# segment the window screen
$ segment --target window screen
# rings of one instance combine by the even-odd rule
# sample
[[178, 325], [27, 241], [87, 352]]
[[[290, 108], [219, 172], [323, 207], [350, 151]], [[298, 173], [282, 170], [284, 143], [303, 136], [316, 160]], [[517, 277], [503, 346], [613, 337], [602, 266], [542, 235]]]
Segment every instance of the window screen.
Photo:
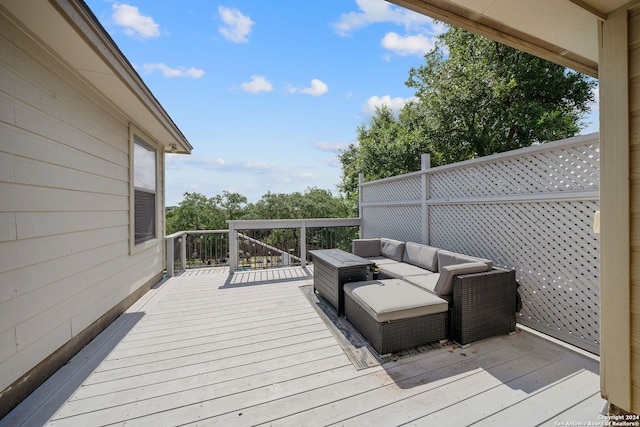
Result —
[[134, 181], [134, 215], [135, 243], [138, 244], [156, 237], [156, 151], [137, 136], [134, 136], [134, 151], [133, 155]]

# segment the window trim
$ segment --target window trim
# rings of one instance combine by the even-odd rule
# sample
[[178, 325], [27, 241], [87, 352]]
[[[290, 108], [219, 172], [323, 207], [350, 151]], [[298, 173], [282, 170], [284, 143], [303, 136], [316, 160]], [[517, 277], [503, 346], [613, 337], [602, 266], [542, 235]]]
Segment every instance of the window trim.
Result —
[[[161, 236], [164, 227], [163, 224], [162, 213], [164, 209], [160, 207], [163, 199], [162, 194], [161, 165], [162, 167], [161, 158], [163, 154], [163, 149], [151, 138], [131, 123], [129, 126], [129, 240], [130, 254], [135, 254], [150, 248], [156, 247], [160, 244]], [[134, 165], [135, 137], [136, 137], [155, 151], [155, 225], [155, 237], [136, 244], [135, 239], [135, 193], [136, 189], [134, 185], [135, 174]]]

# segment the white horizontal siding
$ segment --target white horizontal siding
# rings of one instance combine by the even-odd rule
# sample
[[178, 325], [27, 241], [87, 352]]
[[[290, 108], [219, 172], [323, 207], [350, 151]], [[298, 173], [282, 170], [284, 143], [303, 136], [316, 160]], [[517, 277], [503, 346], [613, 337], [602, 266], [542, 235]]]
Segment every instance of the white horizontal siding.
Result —
[[[35, 264], [23, 269], [16, 269], [0, 274], [0, 283], [8, 284], [0, 287], [0, 303], [17, 298], [28, 293], [42, 289], [48, 286], [56, 286], [60, 283], [66, 283], [73, 280], [74, 276], [85, 271], [97, 271], [89, 274], [99, 274], [98, 268], [105, 266], [112, 268], [111, 262], [119, 264], [123, 261], [117, 261], [125, 252], [128, 246], [128, 242], [118, 242], [84, 251], [65, 257]], [[82, 270], [77, 267], [82, 265]]]
[[[94, 193], [128, 196], [128, 182], [107, 178], [82, 171], [74, 170], [70, 168], [16, 156], [4, 153], [7, 167], [0, 170], [0, 181], [10, 181], [22, 185], [37, 186], [43, 188], [53, 188]], [[33, 170], [38, 170], [39, 174], [34, 174]]]
[[[129, 120], [90, 88], [66, 67], [0, 15], [0, 392], [5, 388], [146, 283], [163, 271], [163, 258], [160, 238], [157, 245], [131, 255], [129, 251]], [[165, 201], [159, 193], [159, 205]], [[157, 224], [160, 236], [163, 224]]]
[[[34, 133], [30, 130], [22, 129], [3, 124], [3, 133], [8, 137], [0, 142], [0, 150], [14, 156], [41, 161], [45, 164], [67, 168], [94, 175], [122, 181], [128, 181], [128, 156], [114, 149], [103, 150], [103, 157], [86, 152], [86, 147], [77, 147], [66, 144], [74, 139], [78, 141], [86, 140], [86, 136], [82, 134], [64, 140], [64, 144]], [[51, 118], [40, 114], [33, 117], [32, 122]], [[67, 128], [67, 135], [72, 132], [72, 128]]]
[[154, 247], [137, 255], [133, 264], [110, 277], [102, 283], [99, 283], [91, 289], [86, 290], [81, 297], [84, 304], [81, 310], [76, 310], [71, 319], [72, 332], [75, 336], [94, 321], [95, 312], [104, 312], [112, 308], [114, 304], [123, 300], [133, 292], [152, 279], [163, 269], [163, 254], [159, 247]]
[[13, 213], [0, 212], [0, 242], [17, 239], [16, 215]]
[[16, 214], [15, 222], [18, 230], [18, 234], [22, 239], [38, 237], [48, 235], [52, 229], [59, 234], [66, 234], [92, 230], [98, 228], [128, 227], [128, 217], [127, 213], [123, 211], [118, 212], [98, 212], [28, 212]]
[[10, 385], [16, 379], [11, 379], [15, 376], [18, 378], [23, 374], [27, 372], [59, 348], [63, 344], [72, 338], [70, 326], [67, 322], [49, 330], [47, 334], [43, 336], [41, 340], [16, 352], [13, 356], [0, 362], [0, 374], [1, 386], [3, 389]]
[[20, 185], [0, 182], [0, 212], [54, 212], [59, 211], [68, 212], [76, 210], [81, 211], [128, 211], [128, 196], [72, 191], [41, 187]]

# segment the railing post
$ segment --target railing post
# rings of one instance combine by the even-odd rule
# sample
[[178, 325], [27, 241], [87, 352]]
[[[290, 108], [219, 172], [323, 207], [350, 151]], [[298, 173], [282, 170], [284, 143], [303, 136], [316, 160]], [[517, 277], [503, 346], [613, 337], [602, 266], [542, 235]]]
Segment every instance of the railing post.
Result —
[[301, 229], [300, 236], [301, 241], [300, 244], [300, 250], [301, 266], [304, 267], [306, 266], [306, 222], [302, 221], [300, 229]]
[[229, 227], [229, 271], [231, 275], [237, 270], [238, 266], [238, 238], [236, 229], [234, 221], [228, 221]]
[[186, 269], [186, 251], [187, 235], [188, 234], [184, 233], [180, 236], [180, 267], [181, 271], [185, 271]]
[[427, 202], [430, 197], [430, 183], [428, 171], [431, 167], [430, 162], [430, 154], [426, 153], [421, 155], [421, 169], [423, 172], [421, 178], [422, 194], [421, 196], [422, 200], [421, 204], [422, 216], [422, 238], [424, 244], [430, 244], [429, 225], [429, 206]]
[[166, 261], [167, 277], [174, 277], [174, 237], [169, 238], [165, 238], [166, 256]]
[[359, 181], [358, 190], [359, 201], [358, 202], [359, 213], [359, 217], [361, 221], [359, 229], [359, 237], [362, 238], [364, 237], [363, 232], [363, 227], [364, 223], [363, 218], [363, 206], [362, 208], [363, 202], [362, 185], [364, 182], [364, 173], [360, 172], [358, 176]]

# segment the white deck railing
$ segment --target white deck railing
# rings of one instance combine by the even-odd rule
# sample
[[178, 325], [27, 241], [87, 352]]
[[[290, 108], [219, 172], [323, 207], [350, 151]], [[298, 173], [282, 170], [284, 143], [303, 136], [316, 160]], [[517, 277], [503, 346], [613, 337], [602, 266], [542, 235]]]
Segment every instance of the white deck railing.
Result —
[[166, 257], [166, 266], [167, 274], [170, 278], [175, 275], [177, 271], [181, 271], [190, 267], [213, 266], [219, 266], [228, 265], [228, 257], [229, 247], [228, 230], [192, 230], [190, 231], [181, 231], [165, 237]]
[[[351, 240], [360, 236], [361, 218], [329, 218], [325, 219], [263, 220], [228, 220], [229, 230], [204, 230], [182, 231], [166, 236], [166, 269], [169, 277], [188, 268], [201, 267], [229, 266], [231, 274], [241, 267], [240, 254], [245, 255], [245, 261], [250, 266], [249, 257], [254, 258], [255, 265], [265, 259], [270, 268], [282, 266], [298, 265], [305, 266], [307, 262], [307, 252], [310, 244], [317, 249], [329, 249], [341, 245], [350, 247]], [[311, 242], [310, 235], [317, 229], [333, 230], [337, 234], [336, 229], [357, 227], [356, 234], [352, 232], [343, 233], [340, 238], [329, 238], [325, 237]], [[263, 241], [260, 237], [271, 236], [285, 230], [294, 238], [280, 244], [270, 241]]]
[[[299, 260], [301, 266], [305, 266], [307, 261], [307, 230], [313, 228], [361, 227], [361, 222], [360, 218], [327, 218], [323, 219], [306, 219], [284, 220], [239, 220], [227, 221], [229, 225], [230, 247], [229, 267], [231, 272], [236, 271], [239, 265], [238, 260], [238, 255], [239, 251], [238, 244], [239, 239], [247, 238], [242, 231], [249, 230], [264, 230], [293, 229], [298, 230], [298, 247], [294, 249], [300, 255], [295, 255], [283, 248], [276, 249], [282, 254], [285, 259], [282, 265], [289, 265], [292, 259]], [[292, 257], [287, 260], [287, 256]]]

